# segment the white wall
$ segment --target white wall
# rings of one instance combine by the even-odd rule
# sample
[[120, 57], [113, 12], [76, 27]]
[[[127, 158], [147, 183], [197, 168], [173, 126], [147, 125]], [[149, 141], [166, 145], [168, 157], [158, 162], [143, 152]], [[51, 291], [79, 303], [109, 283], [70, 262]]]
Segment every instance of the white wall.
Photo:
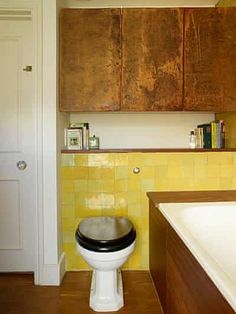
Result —
[[188, 135], [192, 129], [196, 128], [197, 124], [207, 123], [214, 120], [215, 115], [212, 113], [202, 113], [171, 112], [167, 113], [71, 113], [71, 122], [90, 122], [90, 133], [95, 134], [100, 137], [100, 148], [188, 148]]

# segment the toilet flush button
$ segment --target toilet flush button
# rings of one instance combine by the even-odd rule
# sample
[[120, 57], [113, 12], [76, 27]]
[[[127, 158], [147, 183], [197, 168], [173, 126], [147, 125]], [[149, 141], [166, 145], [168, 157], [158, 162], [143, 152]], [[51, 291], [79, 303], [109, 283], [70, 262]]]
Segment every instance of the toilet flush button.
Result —
[[136, 174], [140, 173], [140, 168], [139, 167], [135, 167], [134, 169], [133, 167], [133, 173]]

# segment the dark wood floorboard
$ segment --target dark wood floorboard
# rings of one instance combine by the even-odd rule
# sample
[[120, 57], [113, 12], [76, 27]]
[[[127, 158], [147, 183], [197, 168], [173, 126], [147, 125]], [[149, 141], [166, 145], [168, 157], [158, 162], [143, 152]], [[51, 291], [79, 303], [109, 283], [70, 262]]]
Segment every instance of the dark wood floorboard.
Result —
[[[0, 274], [0, 313], [3, 314], [80, 314], [99, 313], [90, 309], [88, 305], [89, 291], [91, 276], [91, 272], [67, 272], [61, 286], [57, 287], [34, 286], [32, 274]], [[124, 271], [123, 277], [125, 305], [119, 312], [106, 312], [107, 314], [111, 313], [128, 314], [162, 314], [161, 307], [148, 271]]]

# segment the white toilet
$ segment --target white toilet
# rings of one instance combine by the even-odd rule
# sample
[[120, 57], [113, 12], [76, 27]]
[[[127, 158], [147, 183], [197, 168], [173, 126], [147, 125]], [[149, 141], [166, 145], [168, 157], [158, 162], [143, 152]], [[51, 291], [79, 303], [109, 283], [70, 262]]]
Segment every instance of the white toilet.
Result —
[[90, 293], [90, 297], [89, 306], [95, 311], [103, 312], [116, 311], [120, 309], [124, 304], [122, 278], [119, 268], [125, 263], [129, 256], [133, 251], [135, 246], [136, 232], [132, 224], [127, 218], [121, 217], [93, 217], [82, 220], [76, 231], [76, 238], [78, 251], [87, 263], [93, 268], [93, 272]]

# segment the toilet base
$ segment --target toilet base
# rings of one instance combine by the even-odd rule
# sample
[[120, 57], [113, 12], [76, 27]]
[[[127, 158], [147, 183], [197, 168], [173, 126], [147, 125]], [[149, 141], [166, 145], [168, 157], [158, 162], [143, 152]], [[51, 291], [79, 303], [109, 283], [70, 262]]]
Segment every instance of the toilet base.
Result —
[[90, 292], [90, 299], [89, 304], [91, 308], [95, 311], [100, 312], [105, 312], [118, 311], [124, 305], [123, 292], [123, 287], [121, 271], [119, 270], [102, 271], [98, 270], [94, 270], [93, 272], [91, 285]]

